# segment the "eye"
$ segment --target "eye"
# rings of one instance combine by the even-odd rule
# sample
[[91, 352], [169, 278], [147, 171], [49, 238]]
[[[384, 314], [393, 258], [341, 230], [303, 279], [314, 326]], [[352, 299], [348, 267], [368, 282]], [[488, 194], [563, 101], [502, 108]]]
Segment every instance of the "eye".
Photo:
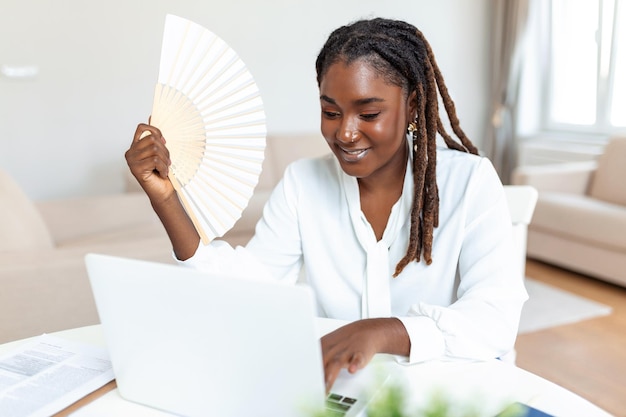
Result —
[[380, 114], [380, 112], [375, 112], [377, 113], [369, 113], [361, 114], [360, 117], [365, 120], [368, 121], [376, 119]]
[[324, 111], [323, 109], [322, 113], [324, 116], [325, 117], [329, 119], [333, 119], [339, 117], [339, 112], [331, 111]]

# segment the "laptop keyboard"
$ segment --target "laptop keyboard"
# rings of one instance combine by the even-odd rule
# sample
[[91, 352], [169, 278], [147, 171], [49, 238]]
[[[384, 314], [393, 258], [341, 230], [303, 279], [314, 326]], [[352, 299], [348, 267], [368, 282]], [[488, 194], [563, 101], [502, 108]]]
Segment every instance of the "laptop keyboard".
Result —
[[326, 415], [330, 417], [340, 417], [344, 416], [349, 410], [357, 401], [356, 399], [339, 395], [332, 393], [327, 396], [326, 403]]

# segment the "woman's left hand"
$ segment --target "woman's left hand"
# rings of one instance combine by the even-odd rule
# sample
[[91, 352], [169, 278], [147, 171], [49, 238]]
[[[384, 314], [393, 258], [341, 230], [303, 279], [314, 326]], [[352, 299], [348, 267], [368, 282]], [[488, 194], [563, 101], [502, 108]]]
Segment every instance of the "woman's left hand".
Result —
[[342, 368], [346, 368], [350, 373], [354, 373], [366, 366], [376, 353], [386, 353], [404, 355], [408, 356], [410, 349], [410, 340], [402, 322], [395, 318], [376, 318], [359, 320], [346, 325], [324, 336], [321, 340], [326, 386], [326, 390], [329, 391]]

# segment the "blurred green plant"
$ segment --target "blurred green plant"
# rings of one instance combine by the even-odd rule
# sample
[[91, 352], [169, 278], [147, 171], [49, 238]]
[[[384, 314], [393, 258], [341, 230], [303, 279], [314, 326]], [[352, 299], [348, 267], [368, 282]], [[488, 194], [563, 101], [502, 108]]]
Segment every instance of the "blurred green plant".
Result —
[[[486, 417], [477, 406], [473, 406], [466, 404], [459, 404], [447, 397], [441, 392], [434, 393], [424, 407], [410, 411], [408, 404], [408, 394], [404, 388], [398, 385], [391, 384], [385, 386], [374, 398], [368, 406], [366, 413], [366, 417]], [[527, 413], [520, 404], [514, 403], [507, 407], [495, 417], [524, 417]], [[313, 417], [337, 417], [331, 412], [322, 411], [311, 416]]]

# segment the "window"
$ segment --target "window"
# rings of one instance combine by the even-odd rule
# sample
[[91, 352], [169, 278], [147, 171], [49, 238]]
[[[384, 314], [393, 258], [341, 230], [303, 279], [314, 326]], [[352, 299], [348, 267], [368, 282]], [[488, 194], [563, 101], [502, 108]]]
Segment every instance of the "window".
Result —
[[626, 0], [551, 0], [548, 20], [550, 41], [546, 44], [549, 48], [545, 77], [546, 85], [544, 89], [548, 106], [543, 113], [543, 125], [550, 130], [573, 131], [584, 131], [607, 134], [626, 130]]

